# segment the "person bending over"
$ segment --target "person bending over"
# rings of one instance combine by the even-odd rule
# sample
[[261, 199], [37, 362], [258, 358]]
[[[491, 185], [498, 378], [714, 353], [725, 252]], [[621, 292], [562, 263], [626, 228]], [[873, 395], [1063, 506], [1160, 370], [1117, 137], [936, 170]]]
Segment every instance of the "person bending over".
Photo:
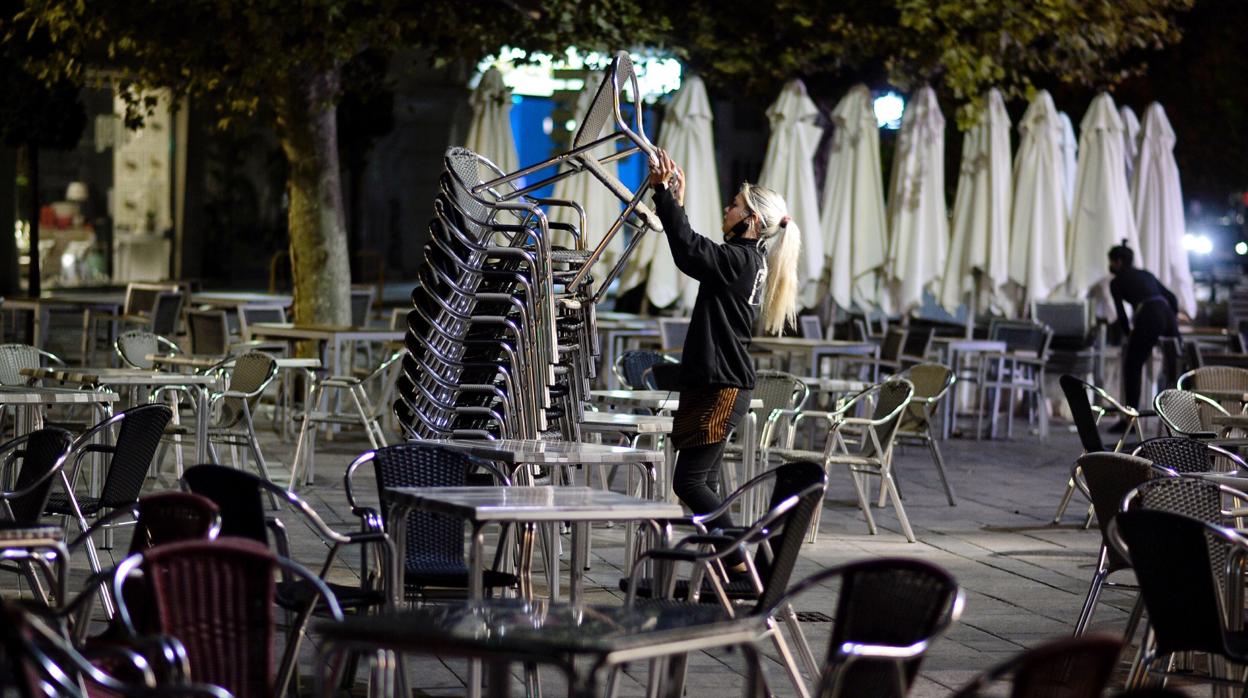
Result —
[[[1110, 291], [1116, 307], [1117, 321], [1125, 338], [1122, 365], [1122, 388], [1123, 404], [1137, 409], [1141, 394], [1142, 368], [1162, 336], [1178, 336], [1177, 299], [1152, 273], [1134, 266], [1134, 253], [1124, 242], [1109, 251], [1109, 269], [1113, 277], [1110, 283]], [[1128, 420], [1122, 419], [1111, 427], [1112, 431], [1120, 432], [1126, 429]], [[1131, 320], [1127, 318], [1124, 307], [1124, 300], [1132, 306]]]
[[[700, 283], [683, 348], [678, 381], [681, 404], [675, 415], [671, 438], [677, 457], [673, 475], [673, 491], [694, 514], [710, 513], [722, 503], [717, 488], [726, 438], [747, 411], [756, 379], [748, 348], [761, 311], [762, 331], [778, 334], [795, 318], [797, 307], [797, 268], [801, 245], [800, 231], [788, 214], [787, 204], [777, 192], [745, 182], [725, 210], [722, 224], [723, 244], [693, 232], [683, 208], [684, 173], [662, 149], [650, 163], [650, 182], [654, 189], [655, 211], [663, 226], [677, 269]], [[726, 514], [707, 523], [708, 529], [732, 527], [731, 518]], [[745, 561], [734, 555], [728, 562], [732, 572], [745, 572]]]

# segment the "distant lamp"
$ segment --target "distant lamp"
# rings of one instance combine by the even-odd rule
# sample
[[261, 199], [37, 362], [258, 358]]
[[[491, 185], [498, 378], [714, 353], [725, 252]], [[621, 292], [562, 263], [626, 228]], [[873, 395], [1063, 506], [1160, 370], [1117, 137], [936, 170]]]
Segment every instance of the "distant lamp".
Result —
[[873, 109], [877, 122], [878, 127], [893, 130], [899, 129], [905, 106], [905, 100], [899, 95], [891, 91], [875, 98], [873, 102]]
[[1236, 243], [1235, 247], [1235, 251], [1238, 255], [1243, 256], [1248, 255], [1248, 242], [1241, 241]]
[[68, 184], [65, 197], [66, 201], [81, 203], [87, 202], [89, 199], [88, 187], [86, 183], [76, 181]]
[[1205, 255], [1210, 254], [1213, 250], [1213, 242], [1206, 234], [1189, 232], [1183, 236], [1183, 245], [1186, 250], [1201, 255]]

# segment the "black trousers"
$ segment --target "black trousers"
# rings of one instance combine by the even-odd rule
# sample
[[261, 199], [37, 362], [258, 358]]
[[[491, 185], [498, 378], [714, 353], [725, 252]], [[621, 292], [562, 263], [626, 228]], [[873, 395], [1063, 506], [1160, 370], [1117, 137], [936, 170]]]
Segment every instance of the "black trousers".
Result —
[[1177, 317], [1163, 300], [1144, 302], [1132, 317], [1133, 328], [1126, 341], [1123, 351], [1122, 392], [1124, 404], [1129, 407], [1138, 408], [1142, 389], [1142, 370], [1161, 336], [1178, 336]]
[[[678, 450], [672, 481], [673, 493], [695, 514], [705, 514], [713, 511], [723, 503], [718, 488], [726, 441], [719, 441], [714, 443], [685, 447]], [[734, 428], [747, 410], [751, 396], [749, 390], [741, 390], [737, 397], [737, 402], [728, 418], [728, 429]], [[730, 515], [725, 513], [705, 523], [707, 529], [728, 528], [734, 525]], [[731, 566], [743, 561], [735, 554], [725, 561]]]

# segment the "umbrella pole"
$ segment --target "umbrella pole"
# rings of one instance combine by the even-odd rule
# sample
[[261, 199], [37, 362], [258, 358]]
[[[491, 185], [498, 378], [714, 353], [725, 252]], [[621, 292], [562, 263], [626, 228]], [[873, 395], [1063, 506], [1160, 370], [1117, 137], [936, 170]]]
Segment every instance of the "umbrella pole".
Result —
[[982, 282], [982, 275], [979, 269], [973, 269], [972, 273], [974, 281], [973, 285], [972, 294], [968, 307], [968, 315], [966, 323], [966, 339], [974, 339], [974, 328], [978, 310], [980, 293], [980, 286]]

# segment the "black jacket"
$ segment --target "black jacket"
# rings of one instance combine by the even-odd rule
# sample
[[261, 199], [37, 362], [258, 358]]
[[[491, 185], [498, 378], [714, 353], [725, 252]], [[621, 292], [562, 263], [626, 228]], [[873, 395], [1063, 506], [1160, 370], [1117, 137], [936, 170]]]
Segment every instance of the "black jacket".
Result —
[[655, 211], [663, 224], [676, 266], [684, 273], [701, 282], [682, 353], [680, 386], [685, 389], [732, 387], [753, 390], [756, 377], [748, 351], [765, 288], [764, 252], [757, 240], [736, 239], [720, 244], [694, 232], [683, 209], [665, 188], [659, 187], [654, 194]]
[[1130, 323], [1127, 318], [1123, 304], [1124, 300], [1132, 305], [1133, 315], [1137, 325], [1145, 313], [1168, 314], [1168, 319], [1176, 317], [1178, 310], [1177, 298], [1151, 272], [1137, 267], [1126, 267], [1110, 281], [1110, 291], [1116, 307], [1118, 323], [1124, 334], [1131, 331]]

